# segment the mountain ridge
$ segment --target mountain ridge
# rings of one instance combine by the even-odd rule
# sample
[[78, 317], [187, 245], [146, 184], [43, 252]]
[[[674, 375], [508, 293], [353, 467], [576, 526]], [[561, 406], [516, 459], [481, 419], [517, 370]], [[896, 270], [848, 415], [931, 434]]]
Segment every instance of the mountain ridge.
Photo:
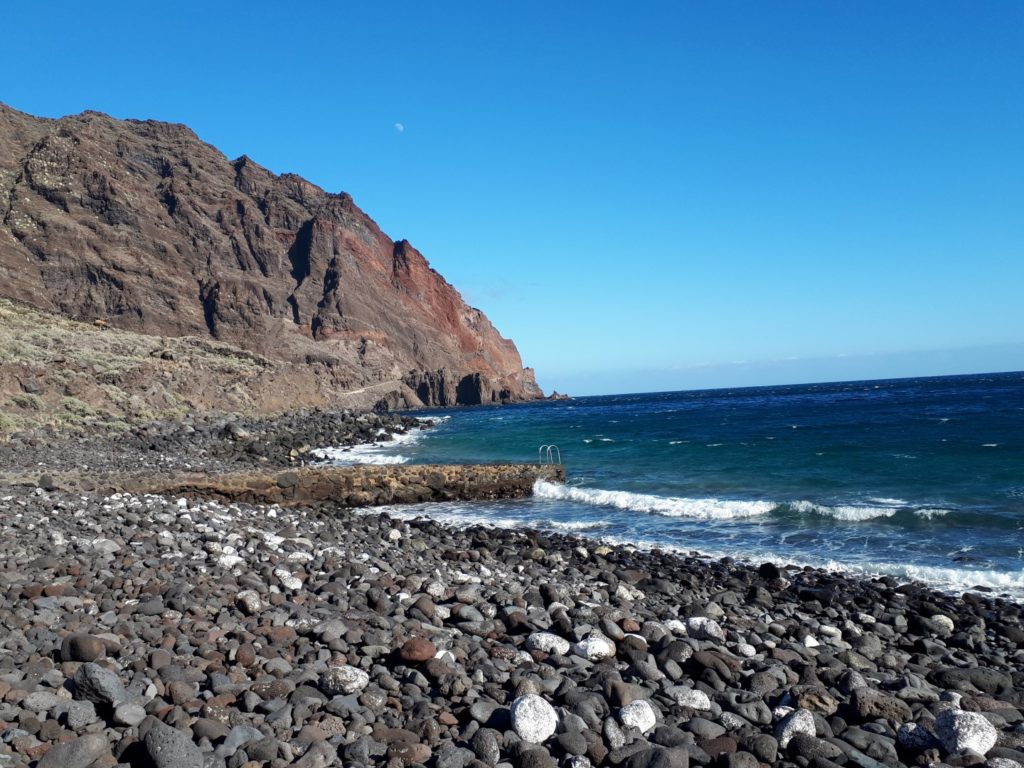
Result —
[[79, 320], [98, 320], [122, 330], [158, 336], [203, 336], [305, 369], [323, 384], [324, 396], [393, 382], [397, 385], [379, 400], [392, 407], [436, 406], [506, 402], [543, 397], [530, 368], [524, 368], [515, 343], [501, 336], [483, 312], [470, 306], [407, 240], [391, 240], [347, 193], [330, 193], [294, 174], [274, 174], [245, 155], [230, 160], [183, 124], [144, 120], [120, 120], [92, 110], [62, 118], [38, 118], [0, 104], [0, 296]]

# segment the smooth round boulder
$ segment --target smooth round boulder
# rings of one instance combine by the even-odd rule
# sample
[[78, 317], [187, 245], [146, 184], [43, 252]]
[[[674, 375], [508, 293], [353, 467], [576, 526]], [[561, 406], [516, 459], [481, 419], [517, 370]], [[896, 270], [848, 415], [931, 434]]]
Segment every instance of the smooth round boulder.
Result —
[[600, 661], [609, 658], [614, 657], [616, 653], [616, 646], [610, 639], [599, 634], [592, 634], [575, 645], [573, 649], [575, 654], [590, 661]]
[[532, 634], [527, 638], [526, 647], [529, 650], [535, 650], [550, 654], [565, 655], [569, 652], [571, 645], [568, 640], [549, 632], [537, 632]]
[[645, 733], [653, 729], [657, 723], [657, 713], [649, 701], [641, 699], [634, 701], [620, 709], [619, 714], [620, 721], [624, 726], [637, 728], [641, 733]]
[[102, 640], [89, 634], [81, 633], [76, 633], [67, 636], [62, 643], [61, 652], [62, 661], [77, 662], [93, 662], [106, 655], [106, 649]]
[[431, 642], [423, 638], [412, 638], [405, 642], [399, 651], [399, 655], [402, 660], [408, 663], [416, 663], [423, 662], [435, 657], [437, 650], [436, 646]]
[[706, 693], [700, 690], [684, 686], [673, 686], [666, 690], [667, 694], [672, 697], [676, 704], [696, 710], [708, 710], [712, 707], [710, 699]]
[[526, 694], [514, 700], [510, 709], [513, 728], [522, 740], [534, 744], [540, 744], [552, 736], [556, 730], [558, 718], [554, 708], [540, 696], [535, 694]]

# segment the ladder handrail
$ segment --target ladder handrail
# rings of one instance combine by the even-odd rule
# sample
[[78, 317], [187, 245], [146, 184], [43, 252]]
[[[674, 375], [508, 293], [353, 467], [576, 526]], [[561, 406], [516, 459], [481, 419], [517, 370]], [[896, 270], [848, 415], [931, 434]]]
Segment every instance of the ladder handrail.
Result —
[[554, 444], [543, 444], [538, 449], [538, 464], [542, 465], [547, 464], [556, 464], [555, 457], [557, 457], [557, 465], [562, 463], [560, 451], [559, 447]]

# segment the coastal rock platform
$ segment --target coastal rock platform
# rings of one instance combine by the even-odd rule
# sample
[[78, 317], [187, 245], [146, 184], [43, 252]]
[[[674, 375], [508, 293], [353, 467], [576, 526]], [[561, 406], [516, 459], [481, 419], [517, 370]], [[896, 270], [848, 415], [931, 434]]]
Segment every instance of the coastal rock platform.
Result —
[[8, 483], [36, 484], [48, 490], [79, 490], [109, 494], [125, 492], [236, 502], [274, 504], [283, 506], [312, 505], [329, 502], [342, 507], [366, 507], [400, 503], [521, 498], [530, 494], [536, 480], [564, 482], [566, 473], [561, 465], [516, 464], [470, 464], [466, 465], [360, 465], [337, 467], [311, 467], [279, 471], [257, 471], [217, 474], [195, 472], [164, 474], [141, 473], [84, 477], [77, 473], [46, 474], [37, 481], [24, 474], [8, 478]]

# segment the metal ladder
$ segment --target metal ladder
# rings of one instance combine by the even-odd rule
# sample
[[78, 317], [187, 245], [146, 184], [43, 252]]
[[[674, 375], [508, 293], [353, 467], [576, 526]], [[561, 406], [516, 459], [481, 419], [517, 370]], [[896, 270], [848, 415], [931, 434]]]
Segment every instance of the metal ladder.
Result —
[[562, 463], [560, 451], [557, 445], [551, 444], [545, 444], [538, 447], [538, 465], [551, 465], [556, 464], [560, 465]]

